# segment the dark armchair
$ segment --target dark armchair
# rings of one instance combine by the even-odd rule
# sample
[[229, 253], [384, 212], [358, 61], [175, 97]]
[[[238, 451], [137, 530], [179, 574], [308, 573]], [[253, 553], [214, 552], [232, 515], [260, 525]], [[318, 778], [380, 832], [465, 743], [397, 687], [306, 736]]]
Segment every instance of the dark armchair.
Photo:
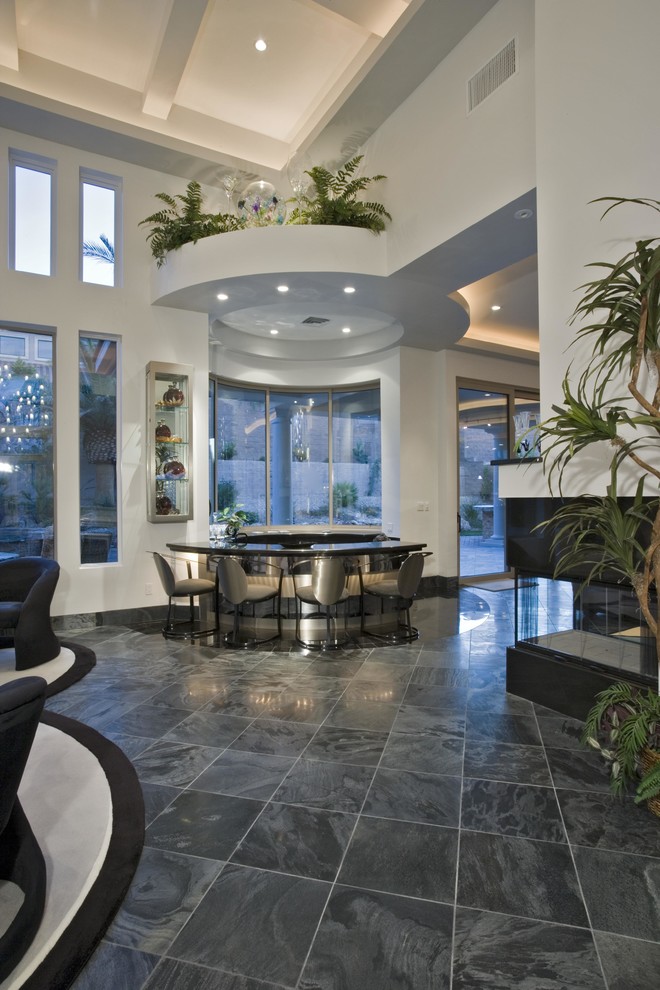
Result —
[[14, 645], [17, 670], [26, 670], [51, 660], [59, 655], [60, 643], [52, 630], [50, 614], [50, 608], [54, 592], [59, 578], [60, 568], [56, 561], [39, 557], [24, 557], [18, 559], [0, 562], [0, 637], [10, 637], [9, 642]]
[[44, 910], [46, 887], [46, 868], [43, 855], [18, 798], [17, 793], [35, 735], [45, 699], [46, 681], [39, 677], [23, 677], [0, 687], [0, 879], [15, 884], [24, 895], [20, 906], [0, 936], [0, 983], [8, 976], [22, 958], [38, 930]]

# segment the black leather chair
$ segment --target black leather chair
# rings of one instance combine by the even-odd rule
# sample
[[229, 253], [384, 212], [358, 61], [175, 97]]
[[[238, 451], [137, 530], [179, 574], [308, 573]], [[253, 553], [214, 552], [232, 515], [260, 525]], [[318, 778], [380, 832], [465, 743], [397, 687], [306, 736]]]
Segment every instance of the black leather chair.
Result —
[[0, 637], [9, 637], [9, 644], [14, 646], [17, 670], [26, 670], [54, 659], [60, 652], [60, 643], [52, 629], [50, 613], [51, 603], [60, 573], [59, 563], [51, 559], [39, 557], [24, 557], [18, 559], [0, 562]]
[[46, 868], [43, 855], [18, 798], [17, 794], [43, 707], [47, 682], [41, 677], [23, 677], [0, 687], [0, 879], [15, 884], [23, 894], [23, 900], [14, 916], [0, 937], [0, 983], [12, 972], [32, 942], [41, 922], [44, 910], [46, 890]]

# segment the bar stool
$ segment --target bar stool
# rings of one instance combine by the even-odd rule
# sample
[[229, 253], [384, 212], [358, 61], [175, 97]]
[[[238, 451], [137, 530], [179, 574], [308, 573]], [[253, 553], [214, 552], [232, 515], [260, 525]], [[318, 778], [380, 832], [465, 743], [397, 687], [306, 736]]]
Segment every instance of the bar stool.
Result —
[[[250, 580], [237, 557], [217, 556], [216, 561], [218, 583], [224, 597], [233, 607], [233, 630], [225, 635], [224, 642], [228, 647], [248, 648], [272, 641], [281, 636], [281, 607], [282, 569], [269, 561], [265, 567], [279, 572], [279, 576], [275, 579], [271, 577], [268, 581], [264, 581], [264, 575]], [[271, 600], [275, 600], [277, 623], [277, 633], [266, 638], [246, 637], [240, 635], [240, 608], [247, 604], [253, 606], [253, 618], [256, 618], [256, 605]]]
[[[186, 561], [187, 569], [187, 578], [177, 579], [169, 561], [161, 554], [153, 551], [152, 555], [164, 590], [168, 597], [168, 611], [165, 625], [161, 631], [165, 639], [191, 639], [212, 635], [219, 631], [219, 617], [217, 583], [204, 578], [192, 578], [190, 561]], [[195, 628], [194, 605], [194, 598], [210, 594], [214, 594], [215, 626], [208, 628]], [[190, 617], [188, 621], [172, 622], [172, 607], [176, 598], [189, 598]]]
[[[419, 637], [419, 630], [411, 624], [410, 610], [421, 580], [424, 564], [424, 558], [431, 555], [429, 551], [412, 553], [402, 558], [395, 558], [391, 562], [394, 567], [400, 561], [398, 570], [387, 571], [382, 580], [363, 586], [363, 595], [371, 595], [380, 600], [382, 616], [386, 601], [394, 602], [397, 613], [397, 628], [391, 633], [379, 632], [367, 629], [365, 625], [364, 607], [362, 611], [362, 632], [370, 636], [391, 642], [411, 642]], [[405, 621], [401, 622], [401, 613], [405, 613]]]
[[[346, 563], [343, 557], [319, 557], [301, 561], [289, 568], [293, 579], [296, 609], [296, 640], [300, 646], [312, 650], [322, 650], [337, 649], [347, 644], [351, 638], [348, 632], [347, 623], [348, 602], [350, 595], [347, 585]], [[325, 616], [326, 626], [326, 639], [306, 640], [302, 638], [300, 629], [302, 605], [316, 606], [316, 610], [304, 618], [311, 619]], [[342, 638], [337, 635], [338, 607], [340, 603], [344, 605], [344, 630]], [[331, 632], [334, 621], [334, 636]], [[324, 611], [319, 611], [319, 606], [323, 607]], [[334, 606], [334, 619], [332, 612]]]

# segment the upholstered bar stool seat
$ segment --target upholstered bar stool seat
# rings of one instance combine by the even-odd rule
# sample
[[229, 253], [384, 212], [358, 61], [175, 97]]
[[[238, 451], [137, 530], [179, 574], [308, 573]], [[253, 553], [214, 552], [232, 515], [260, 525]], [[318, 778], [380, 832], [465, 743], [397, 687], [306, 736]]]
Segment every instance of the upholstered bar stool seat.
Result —
[[[165, 625], [162, 630], [163, 636], [169, 638], [193, 639], [211, 635], [219, 631], [217, 581], [192, 577], [190, 561], [186, 561], [187, 577], [177, 579], [173, 569], [166, 558], [156, 551], [152, 555], [164, 590], [168, 597], [168, 611]], [[194, 598], [213, 594], [214, 598], [215, 623], [212, 627], [202, 628], [196, 623], [194, 611]], [[189, 620], [173, 622], [172, 611], [176, 598], [187, 598], [189, 603]]]
[[[217, 556], [217, 572], [218, 584], [224, 599], [233, 606], [233, 630], [224, 636], [225, 644], [230, 647], [248, 648], [272, 641], [281, 635], [281, 603], [282, 569], [270, 562], [263, 564], [269, 574], [256, 576], [252, 579], [247, 575], [240, 561], [234, 557]], [[254, 623], [256, 628], [256, 605], [273, 600], [277, 621], [277, 633], [261, 638], [254, 635], [246, 635], [240, 628], [241, 608], [246, 605], [252, 606]]]
[[[296, 641], [304, 648], [321, 650], [336, 649], [346, 645], [351, 639], [347, 627], [347, 608], [350, 594], [347, 582], [347, 565], [351, 562], [342, 557], [318, 557], [311, 560], [301, 561], [290, 569], [293, 578], [296, 603]], [[303, 619], [314, 619], [321, 617], [325, 618], [326, 632], [325, 638], [303, 638], [301, 631], [301, 623]], [[344, 605], [344, 619], [342, 636], [337, 635], [338, 605]], [[311, 606], [315, 611], [302, 617], [302, 605]]]
[[362, 612], [362, 631], [369, 635], [391, 642], [409, 642], [418, 638], [420, 632], [411, 624], [410, 609], [418, 590], [422, 575], [425, 557], [430, 556], [430, 552], [414, 552], [400, 559], [395, 559], [391, 565], [395, 567], [399, 564], [398, 569], [386, 572], [382, 579], [363, 587], [364, 595], [379, 599], [382, 615], [386, 601], [393, 604], [397, 613], [396, 629], [391, 632], [382, 632], [370, 631], [365, 624], [364, 608]]

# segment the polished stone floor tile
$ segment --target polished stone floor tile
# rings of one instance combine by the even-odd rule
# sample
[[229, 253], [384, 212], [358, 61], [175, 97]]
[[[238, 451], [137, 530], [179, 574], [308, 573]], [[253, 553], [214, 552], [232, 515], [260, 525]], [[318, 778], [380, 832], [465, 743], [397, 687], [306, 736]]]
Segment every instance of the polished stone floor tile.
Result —
[[341, 698], [329, 714], [325, 722], [325, 726], [339, 726], [353, 728], [371, 729], [378, 731], [387, 731], [391, 728], [398, 711], [398, 705], [374, 701], [359, 701], [353, 698], [346, 699]]
[[108, 731], [125, 733], [137, 736], [158, 739], [171, 730], [190, 715], [189, 710], [154, 707], [149, 705], [139, 705], [107, 725]]
[[342, 884], [449, 903], [453, 903], [458, 832], [454, 829], [408, 822], [362, 817], [358, 822], [337, 880]]
[[273, 801], [288, 804], [297, 804], [334, 811], [339, 811], [357, 814], [361, 808], [374, 774], [374, 768], [349, 765], [338, 763], [307, 760], [300, 758], [273, 796]]
[[264, 808], [265, 802], [186, 789], [173, 801], [146, 830], [145, 844], [155, 848], [196, 855], [217, 860], [227, 859]]
[[386, 768], [451, 775], [459, 775], [462, 769], [464, 743], [462, 730], [454, 733], [447, 729], [444, 733], [424, 736], [408, 732], [401, 733], [392, 731], [382, 755], [381, 766]]
[[295, 762], [295, 758], [231, 750], [226, 750], [194, 782], [194, 789], [243, 797], [268, 800]]
[[232, 862], [248, 866], [328, 881], [334, 880], [343, 854], [355, 826], [356, 818], [347, 814], [300, 806], [271, 803], [265, 809], [231, 857]]
[[141, 785], [145, 807], [145, 825], [147, 826], [153, 822], [164, 809], [181, 793], [181, 789], [169, 785], [153, 784], [142, 780]]
[[380, 818], [396, 819], [429, 824], [458, 827], [461, 796], [461, 778], [435, 774], [386, 769], [378, 769], [375, 774], [362, 814]]
[[281, 692], [277, 690], [273, 691], [259, 689], [251, 686], [237, 687], [233, 684], [217, 694], [205, 707], [205, 711], [220, 712], [227, 714], [254, 718], [263, 712], [271, 702], [278, 698]]
[[262, 717], [252, 722], [230, 745], [231, 750], [237, 750], [283, 756], [298, 756], [305, 748], [316, 731], [318, 726], [302, 723], [269, 720]]
[[[168, 952], [171, 957], [213, 968], [291, 987], [296, 984], [330, 891], [329, 884], [318, 881], [229, 864], [221, 873]], [[209, 938], [209, 932], [218, 932], [218, 937]]]
[[71, 986], [71, 990], [135, 990], [140, 990], [158, 961], [158, 956], [105, 942], [101, 942], [83, 971]]
[[206, 711], [195, 711], [164, 735], [164, 739], [189, 743], [216, 748], [221, 748], [229, 745], [254, 721], [249, 718]]
[[586, 903], [594, 929], [654, 941], [660, 932], [660, 859], [644, 856], [579, 847], [574, 847], [575, 862]]
[[540, 920], [580, 926], [587, 926], [587, 917], [582, 901], [570, 852], [567, 845], [463, 830], [461, 834], [459, 875], [457, 903], [464, 906]]
[[106, 935], [107, 941], [148, 952], [164, 954], [219, 873], [222, 864], [213, 860], [145, 847], [129, 892]]
[[415, 685], [431, 687], [468, 688], [470, 675], [468, 671], [452, 668], [443, 668], [424, 666], [420, 663], [413, 670], [410, 679], [410, 686]]
[[186, 677], [166, 687], [151, 698], [150, 704], [157, 707], [162, 706], [192, 711], [196, 711], [220, 693], [226, 690], [233, 681], [231, 677], [210, 677], [191, 674]]
[[611, 794], [583, 791], [559, 790], [557, 794], [571, 844], [643, 855], [660, 857], [660, 821], [643, 805], [638, 805], [629, 797], [622, 799]]
[[143, 990], [279, 990], [274, 984], [264, 982], [243, 976], [211, 969], [193, 964], [167, 958], [163, 958], [144, 986]]
[[562, 716], [551, 717], [545, 716], [537, 716], [539, 728], [543, 742], [546, 747], [561, 748], [582, 751], [584, 747], [580, 740], [585, 724], [578, 720]]
[[406, 690], [406, 683], [398, 683], [394, 680], [371, 680], [367, 679], [359, 680], [355, 678], [347, 687], [342, 697], [342, 701], [371, 702], [378, 702], [390, 704], [399, 704], [402, 700]]
[[552, 780], [545, 753], [541, 747], [533, 746], [523, 746], [501, 743], [479, 743], [472, 742], [465, 748], [464, 765], [464, 774], [469, 777], [550, 786]]
[[566, 842], [566, 836], [554, 789], [545, 787], [488, 780], [465, 778], [463, 785], [463, 794], [461, 812], [461, 826], [466, 829], [554, 842]]
[[375, 660], [368, 660], [361, 667], [354, 680], [355, 684], [365, 681], [377, 682], [385, 688], [390, 685], [407, 685], [415, 668], [413, 664], [396, 664], [380, 662]]
[[334, 706], [336, 699], [313, 693], [305, 693], [292, 690], [283, 691], [277, 698], [270, 699], [264, 711], [263, 718], [321, 725], [327, 715]]
[[521, 919], [504, 915], [458, 908], [456, 916], [452, 990], [571, 990], [606, 990], [591, 934], [588, 930]]
[[636, 938], [628, 938], [595, 931], [594, 937], [609, 990], [657, 990], [660, 971], [660, 942], [646, 942]]
[[596, 752], [586, 750], [578, 751], [562, 748], [556, 748], [546, 747], [545, 749], [555, 788], [562, 788], [588, 790], [600, 792], [610, 792], [610, 779], [607, 765], [602, 757]]
[[161, 740], [155, 742], [146, 750], [133, 760], [133, 764], [140, 779], [154, 783], [169, 784], [173, 786], [184, 787], [189, 784], [207, 767], [215, 760], [220, 753], [219, 749], [172, 741]]
[[104, 727], [103, 735], [108, 739], [115, 743], [125, 754], [131, 761], [153, 744], [154, 738], [143, 738], [131, 735], [127, 733], [111, 731]]
[[324, 725], [318, 730], [305, 751], [305, 758], [365, 766], [377, 766], [388, 737], [386, 732], [379, 732], [366, 729], [356, 729]]
[[291, 680], [288, 688], [289, 692], [297, 692], [302, 696], [309, 694], [336, 700], [341, 697], [350, 682], [350, 678], [348, 679], [326, 675], [312, 675], [304, 672]]
[[469, 745], [473, 742], [493, 742], [526, 745], [541, 745], [541, 740], [535, 718], [531, 716], [501, 714], [494, 714], [478, 711], [467, 711], [466, 740]]
[[346, 659], [339, 657], [329, 656], [315, 660], [306, 666], [304, 671], [307, 675], [322, 676], [351, 679], [357, 675], [365, 662], [363, 659]]
[[438, 710], [428, 709], [402, 704], [393, 726], [393, 731], [400, 733], [408, 733], [426, 737], [434, 734], [443, 737], [459, 738], [463, 741], [466, 722], [465, 715]]
[[534, 715], [532, 703], [508, 693], [501, 686], [469, 689], [466, 706], [468, 711], [487, 712], [504, 715], [526, 715], [530, 716]]
[[336, 990], [340, 988], [360, 988], [364, 990], [449, 990], [452, 924], [452, 908], [445, 904], [431, 903], [389, 894], [337, 886], [333, 892], [323, 917], [299, 986], [301, 990]]
[[404, 696], [404, 702], [407, 706], [447, 710], [447, 711], [464, 712], [466, 705], [468, 692], [467, 688], [461, 688], [441, 686], [428, 686], [421, 684], [410, 683]]

